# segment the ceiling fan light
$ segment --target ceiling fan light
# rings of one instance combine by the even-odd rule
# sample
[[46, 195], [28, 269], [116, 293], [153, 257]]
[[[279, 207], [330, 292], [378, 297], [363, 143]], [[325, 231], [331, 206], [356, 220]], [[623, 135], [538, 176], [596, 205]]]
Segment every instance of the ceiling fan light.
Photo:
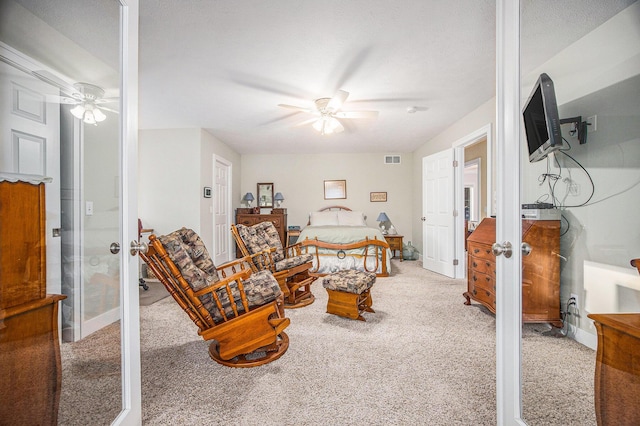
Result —
[[321, 119], [319, 119], [312, 124], [312, 126], [316, 131], [321, 132], [322, 132], [324, 125], [324, 121], [321, 117]]
[[87, 110], [84, 115], [83, 121], [88, 124], [96, 124], [96, 120], [93, 111], [89, 110]]
[[94, 108], [93, 112], [93, 116], [94, 116], [96, 122], [101, 122], [105, 120], [106, 119], [106, 115], [98, 108]]
[[85, 113], [85, 109], [83, 105], [81, 104], [79, 104], [70, 110], [70, 111], [74, 117], [78, 118], [79, 119], [83, 119], [84, 113]]

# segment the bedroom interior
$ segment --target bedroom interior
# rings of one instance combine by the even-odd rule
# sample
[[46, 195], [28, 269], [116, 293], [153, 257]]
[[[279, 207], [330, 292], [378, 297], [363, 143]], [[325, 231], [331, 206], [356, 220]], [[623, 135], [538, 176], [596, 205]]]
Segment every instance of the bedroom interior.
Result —
[[[429, 304], [429, 310], [451, 316], [452, 325], [495, 335], [496, 318], [479, 304], [463, 305], [466, 269], [450, 281], [421, 267], [427, 241], [423, 232], [423, 158], [452, 148], [485, 128], [490, 128], [486, 142], [465, 146], [461, 164], [481, 157], [479, 217], [470, 228], [496, 213], [496, 131], [497, 121], [492, 45], [474, 77], [466, 77], [484, 90], [469, 90], [470, 104], [454, 104], [435, 91], [380, 90], [376, 67], [382, 67], [376, 44], [354, 43], [334, 54], [329, 47], [318, 46], [319, 53], [332, 59], [307, 76], [290, 57], [266, 59], [263, 51], [236, 49], [223, 67], [205, 67], [216, 88], [184, 82], [185, 76], [202, 77], [180, 48], [171, 53], [176, 69], [161, 64], [161, 50], [151, 49], [199, 20], [196, 5], [185, 6], [181, 16], [178, 6], [140, 3], [140, 121], [136, 187], [139, 217], [160, 236], [187, 225], [198, 232], [216, 260], [235, 258], [235, 244], [230, 228], [241, 211], [252, 206], [244, 194], [255, 194], [253, 217], [279, 215], [289, 227], [305, 229], [312, 213], [337, 203], [364, 214], [367, 227], [378, 228], [378, 216], [385, 211], [405, 244], [419, 248], [419, 262], [400, 262], [385, 251], [391, 276], [379, 277], [372, 291], [377, 316], [365, 313], [368, 327], [382, 328], [400, 308], [390, 301], [385, 282], [401, 285], [402, 274], [457, 290], [436, 298], [451, 310]], [[575, 161], [560, 154], [553, 160], [530, 163], [522, 147], [521, 203], [551, 201], [562, 207], [559, 294], [563, 338], [550, 337], [548, 324], [525, 325], [522, 338], [523, 418], [528, 424], [564, 424], [577, 406], [584, 424], [595, 424], [593, 374], [599, 335], [587, 314], [598, 312], [640, 312], [640, 277], [628, 262], [639, 255], [638, 226], [633, 207], [639, 191], [638, 115], [640, 5], [634, 0], [616, 0], [605, 5], [592, 1], [592, 12], [571, 13], [548, 2], [522, 1], [522, 61], [521, 90], [522, 102], [542, 71], [554, 78], [561, 117], [581, 116], [589, 122], [587, 142], [581, 145], [569, 124], [562, 127]], [[120, 413], [122, 392], [119, 382], [123, 360], [137, 349], [120, 351], [119, 336], [111, 324], [121, 316], [117, 297], [128, 298], [118, 283], [118, 272], [129, 267], [113, 259], [108, 245], [120, 239], [118, 220], [126, 192], [118, 162], [118, 143], [129, 102], [119, 90], [118, 2], [107, 2], [88, 14], [105, 17], [101, 31], [83, 33], [80, 25], [68, 25], [87, 10], [73, 0], [63, 2], [74, 11], [66, 16], [37, 0], [11, 0], [2, 4], [2, 54], [17, 63], [30, 56], [36, 71], [56, 69], [60, 74], [44, 73], [59, 90], [60, 76], [67, 77], [65, 90], [83, 80], [105, 89], [104, 98], [123, 98], [123, 104], [103, 103], [106, 118], [95, 126], [74, 120], [69, 110], [79, 101], [68, 92], [57, 93], [76, 100], [59, 108], [59, 135], [75, 144], [60, 143], [60, 209], [74, 212], [58, 224], [49, 224], [47, 236], [63, 228], [61, 249], [66, 268], [62, 277], [50, 276], [55, 267], [47, 267], [47, 292], [68, 296], [61, 304], [61, 339], [63, 378], [61, 410], [75, 413], [70, 376], [117, 380], [104, 388], [111, 396], [87, 392], [92, 398], [105, 400], [111, 407], [100, 404], [110, 422]], [[168, 404], [153, 383], [169, 390], [174, 385], [163, 382], [152, 362], [155, 353], [166, 355], [174, 349], [209, 371], [220, 371], [208, 357], [193, 358], [204, 346], [183, 314], [174, 318], [170, 298], [139, 308], [142, 331], [142, 415], [151, 425], [174, 421], [150, 395]], [[479, 424], [495, 423], [495, 339], [477, 341], [473, 354], [489, 358], [476, 389], [488, 390], [481, 401], [492, 406], [475, 414]], [[361, 336], [378, 331], [325, 318], [326, 293], [317, 282], [312, 288], [318, 300], [302, 309], [285, 311], [292, 324], [312, 321]], [[265, 369], [238, 376], [249, 384], [241, 392], [252, 394], [261, 389], [259, 382], [280, 373], [296, 349], [293, 337], [288, 353]], [[416, 32], [422, 26], [405, 15], [410, 11], [445, 20], [446, 8], [430, 4], [424, 9], [409, 2], [392, 9], [390, 26], [409, 20]], [[325, 117], [283, 108], [277, 104], [313, 106], [309, 101], [340, 94], [344, 105]], [[398, 420], [427, 413], [440, 425], [447, 421], [431, 410], [417, 408], [420, 402], [407, 394], [388, 415]], [[495, 2], [487, 1], [475, 6], [487, 29], [467, 30], [468, 37], [490, 34], [489, 45], [495, 44]], [[375, 111], [377, 116], [357, 117], [344, 123], [344, 131], [320, 135], [311, 125], [322, 120], [327, 126], [343, 112]], [[178, 323], [189, 339], [169, 332], [174, 341], [152, 342], [147, 337], [159, 335], [148, 318]], [[579, 392], [561, 386], [562, 404], [538, 393], [542, 386], [554, 386], [571, 371]], [[49, 53], [29, 45], [29, 39], [45, 35], [61, 46]], [[324, 181], [345, 181], [344, 198], [326, 198]], [[237, 13], [250, 15], [252, 40], [261, 30], [252, 4], [241, 3]], [[416, 66], [435, 81], [432, 70], [416, 56], [416, 64], [406, 64], [406, 75], [414, 75]], [[187, 119], [172, 107], [181, 105], [186, 93], [193, 103], [193, 115]], [[114, 351], [94, 358], [91, 341], [109, 342]], [[420, 394], [452, 419], [466, 421], [442, 407], [444, 401]], [[431, 372], [417, 377], [437, 377], [439, 388], [448, 389], [452, 378]], [[444, 361], [444, 353], [414, 351], [423, 360]], [[157, 82], [180, 81], [185, 93], [178, 95]], [[262, 72], [242, 68], [248, 57], [265, 66]], [[45, 27], [28, 36], [17, 21]], [[91, 284], [91, 274], [116, 277], [115, 281]], [[439, 101], [458, 114], [453, 119], [440, 114]], [[431, 342], [447, 347], [440, 326]], [[297, 77], [284, 84], [282, 63]], [[66, 57], [79, 47], [85, 56], [79, 61]], [[3, 59], [3, 82], [13, 66]], [[385, 202], [371, 200], [371, 193], [385, 193]], [[221, 186], [225, 211], [218, 216]], [[450, 98], [464, 98], [450, 85]], [[86, 112], [94, 100], [81, 98]], [[213, 197], [203, 196], [203, 188], [212, 188]], [[164, 319], [158, 311], [160, 306], [171, 313]], [[326, 381], [321, 374], [312, 373], [313, 380]], [[434, 37], [439, 44], [452, 46], [441, 37]], [[418, 78], [413, 86], [431, 86]], [[401, 369], [407, 378], [418, 372]], [[391, 43], [403, 43], [403, 37], [393, 37]], [[97, 365], [88, 366], [86, 359], [97, 359]], [[295, 42], [291, 49], [309, 50]], [[329, 331], [308, 326], [320, 335]], [[407, 105], [415, 105], [415, 113], [407, 113]], [[220, 29], [235, 34], [227, 23]], [[222, 15], [236, 14], [225, 6]], [[164, 110], [154, 115], [154, 103]], [[15, 172], [3, 162], [3, 172]], [[21, 139], [30, 148], [34, 139]], [[364, 373], [352, 370], [365, 383]], [[463, 233], [457, 221], [456, 238]], [[234, 370], [219, 373], [232, 378]], [[230, 391], [229, 399], [242, 397]], [[471, 357], [460, 362], [478, 363]]]

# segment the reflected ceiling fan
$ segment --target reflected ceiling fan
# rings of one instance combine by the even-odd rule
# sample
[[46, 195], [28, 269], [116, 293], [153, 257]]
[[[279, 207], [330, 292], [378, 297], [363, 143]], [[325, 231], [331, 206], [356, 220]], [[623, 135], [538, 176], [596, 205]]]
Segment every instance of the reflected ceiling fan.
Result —
[[378, 117], [378, 111], [341, 111], [342, 107], [350, 93], [343, 90], [338, 90], [336, 94], [331, 98], [319, 98], [314, 101], [315, 108], [306, 108], [292, 105], [280, 104], [278, 106], [302, 112], [313, 114], [314, 117], [297, 124], [296, 127], [312, 123], [312, 127], [322, 135], [342, 132], [345, 128], [340, 121], [341, 119], [374, 118]]
[[105, 91], [98, 86], [88, 83], [78, 82], [73, 85], [74, 91], [67, 97], [64, 96], [60, 97], [60, 103], [75, 105], [70, 111], [75, 117], [88, 124], [98, 125], [96, 124], [105, 120], [106, 116], [103, 111], [117, 113], [119, 111], [103, 106], [104, 103], [116, 102], [119, 98], [104, 98]]
[[115, 97], [105, 98], [105, 90], [98, 86], [90, 83], [80, 82], [71, 85], [52, 73], [46, 70], [38, 70], [30, 73], [39, 79], [60, 89], [62, 96], [48, 96], [49, 100], [62, 104], [76, 105], [70, 111], [75, 117], [88, 124], [96, 125], [106, 119], [105, 111], [118, 114], [117, 110], [105, 107], [104, 104], [108, 103], [117, 102], [119, 98]]

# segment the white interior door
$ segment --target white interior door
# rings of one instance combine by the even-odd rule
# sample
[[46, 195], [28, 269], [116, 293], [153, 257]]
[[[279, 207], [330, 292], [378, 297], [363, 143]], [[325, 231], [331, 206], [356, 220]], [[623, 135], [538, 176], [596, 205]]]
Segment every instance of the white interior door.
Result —
[[423, 268], [454, 278], [455, 274], [454, 256], [455, 252], [454, 195], [454, 185], [453, 148], [424, 158], [423, 159]]
[[230, 199], [231, 187], [231, 164], [227, 161], [214, 155], [214, 192], [213, 196], [214, 216], [214, 264], [221, 265], [231, 260], [230, 223], [231, 214], [230, 209], [231, 204]]
[[[0, 172], [4, 172], [37, 175], [50, 177], [52, 181], [45, 184], [46, 212], [46, 273], [48, 293], [60, 293], [61, 289], [60, 188], [60, 152], [59, 109], [57, 104], [48, 102], [46, 97], [59, 94], [58, 89], [7, 63], [0, 61], [0, 126], [2, 133], [0, 147]], [[0, 54], [5, 60], [32, 68], [36, 66], [27, 58], [5, 45], [0, 45]]]

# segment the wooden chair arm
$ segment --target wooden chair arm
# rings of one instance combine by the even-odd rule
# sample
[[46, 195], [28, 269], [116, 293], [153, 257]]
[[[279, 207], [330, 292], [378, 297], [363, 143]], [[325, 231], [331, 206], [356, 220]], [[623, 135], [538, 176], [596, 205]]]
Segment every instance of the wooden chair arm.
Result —
[[638, 259], [632, 259], [630, 262], [631, 266], [635, 267], [637, 268], [639, 273], [640, 273], [640, 258], [636, 258]]
[[285, 257], [288, 258], [298, 256], [302, 254], [302, 246], [301, 242], [297, 242], [293, 244], [285, 247], [284, 246], [285, 253]]

